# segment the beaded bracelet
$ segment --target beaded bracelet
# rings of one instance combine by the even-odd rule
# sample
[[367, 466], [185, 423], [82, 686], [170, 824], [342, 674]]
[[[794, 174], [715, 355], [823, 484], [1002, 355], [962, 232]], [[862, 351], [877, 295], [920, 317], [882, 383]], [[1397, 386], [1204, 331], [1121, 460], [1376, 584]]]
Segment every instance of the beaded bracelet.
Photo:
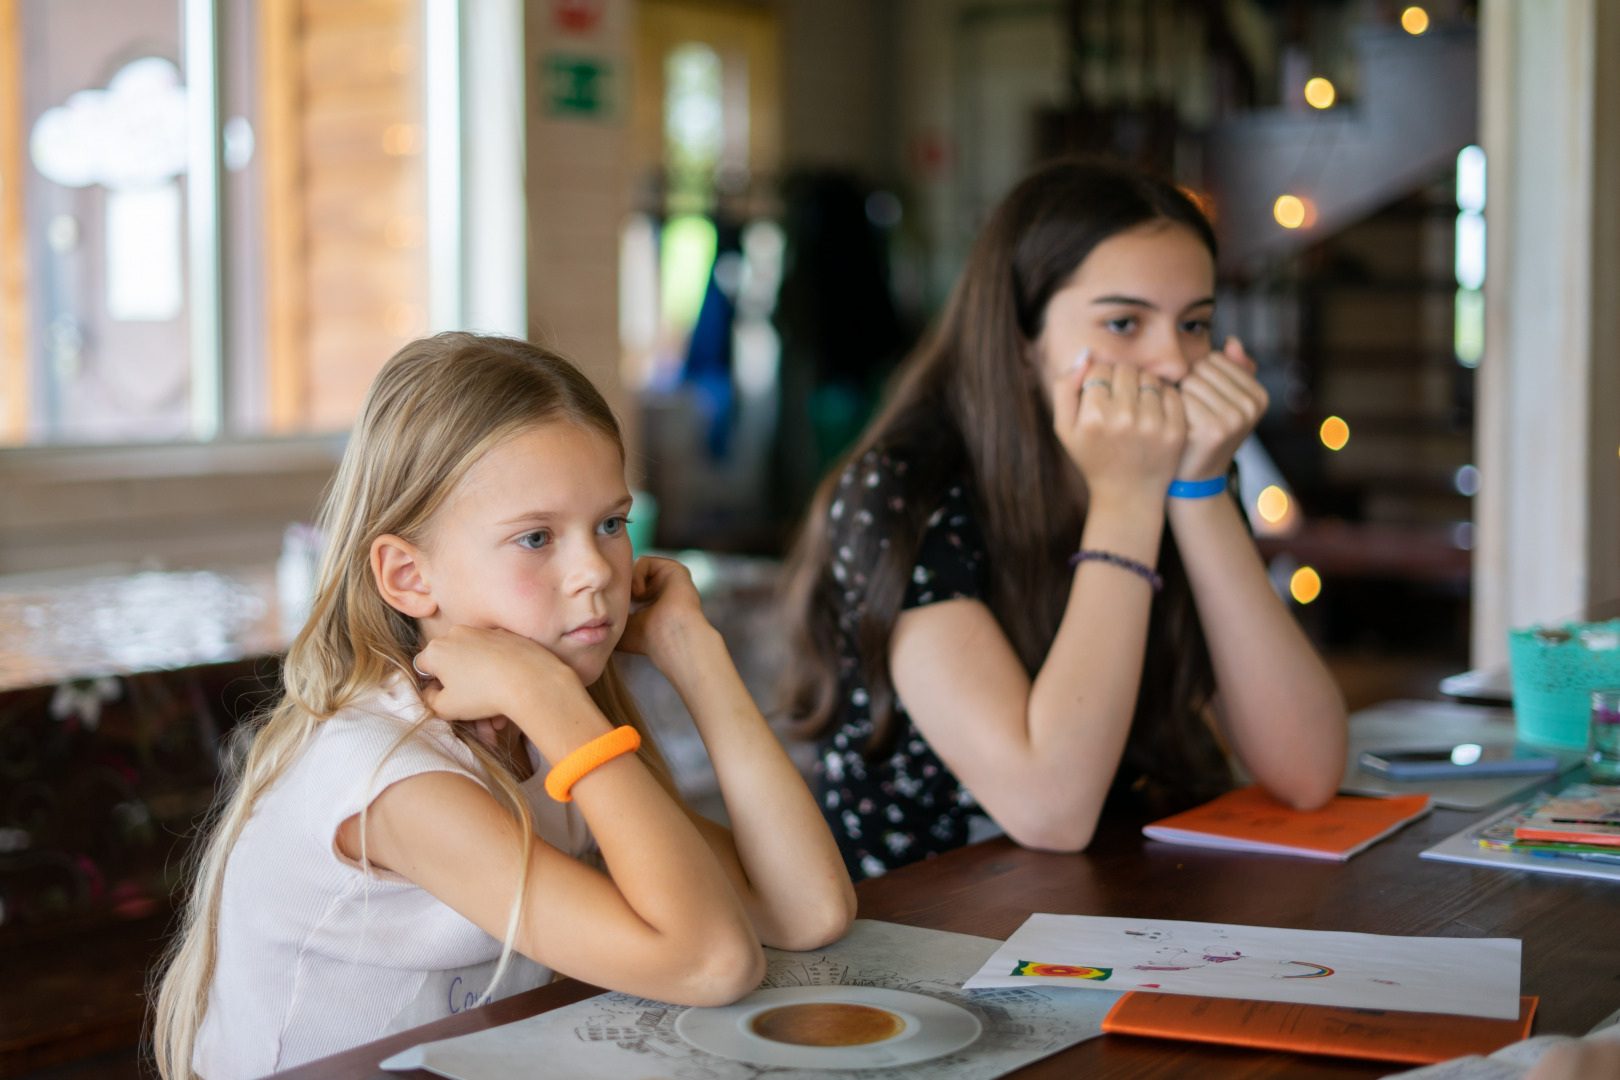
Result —
[[1163, 578], [1150, 567], [1138, 561], [1108, 551], [1082, 549], [1069, 558], [1069, 566], [1076, 567], [1084, 561], [1099, 561], [1121, 568], [1137, 575], [1145, 580], [1156, 594], [1163, 588]]
[[571, 788], [581, 779], [596, 768], [624, 754], [635, 752], [641, 746], [641, 737], [634, 727], [624, 725], [590, 741], [570, 753], [554, 766], [547, 775], [544, 784], [547, 794], [559, 803], [572, 801]]

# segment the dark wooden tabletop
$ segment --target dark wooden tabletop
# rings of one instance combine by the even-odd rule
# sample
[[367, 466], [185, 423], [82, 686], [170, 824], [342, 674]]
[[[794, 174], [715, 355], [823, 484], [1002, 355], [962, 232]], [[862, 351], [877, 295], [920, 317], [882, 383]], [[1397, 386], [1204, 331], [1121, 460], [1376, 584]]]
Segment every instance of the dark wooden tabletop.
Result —
[[[1581, 1034], [1620, 1006], [1620, 883], [1421, 860], [1418, 853], [1482, 816], [1454, 811], [1437, 811], [1344, 864], [1170, 846], [1141, 838], [1138, 823], [1119, 822], [1103, 829], [1087, 853], [1055, 856], [1023, 850], [1005, 839], [989, 841], [862, 883], [857, 888], [860, 916], [1004, 940], [1034, 912], [1189, 920], [1398, 935], [1522, 938], [1524, 944], [1521, 994], [1541, 996], [1533, 1034]], [[1402, 1067], [1121, 1036], [1102, 1036], [1015, 1072], [1019, 1080], [1080, 1076], [1147, 1078], [1380, 1077]], [[598, 988], [567, 980], [292, 1070], [297, 1080], [368, 1080], [378, 1074], [377, 1061], [411, 1045], [511, 1022], [591, 996]]]

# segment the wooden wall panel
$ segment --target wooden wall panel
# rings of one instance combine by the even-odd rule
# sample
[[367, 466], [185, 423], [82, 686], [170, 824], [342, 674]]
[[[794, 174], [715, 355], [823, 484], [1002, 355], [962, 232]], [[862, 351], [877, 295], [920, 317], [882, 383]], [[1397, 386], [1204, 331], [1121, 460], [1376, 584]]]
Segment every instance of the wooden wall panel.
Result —
[[265, 184], [269, 429], [276, 434], [302, 429], [307, 411], [304, 291], [304, 230], [299, 121], [300, 106], [299, 51], [299, 13], [297, 0], [260, 0], [258, 29], [262, 78], [260, 89], [260, 123]]
[[263, 17], [267, 157], [273, 158], [270, 202], [273, 424], [276, 431], [335, 431], [350, 426], [373, 375], [391, 354], [426, 327], [425, 185], [420, 93], [421, 13], [416, 0], [264, 0]]
[[[634, 460], [637, 415], [619, 379], [618, 310], [618, 232], [630, 204], [627, 100], [634, 11], [634, 0], [603, 0], [594, 22], [586, 28], [571, 27], [557, 17], [559, 6], [544, 0], [526, 0], [526, 190], [529, 239], [528, 294], [529, 337], [567, 355], [592, 379], [622, 422]], [[581, 58], [602, 65], [605, 107], [588, 115], [557, 108], [551, 64]]]
[[24, 131], [23, 80], [18, 0], [0, 0], [0, 445], [23, 443], [28, 433], [29, 378], [29, 341], [27, 243], [24, 201], [27, 138]]

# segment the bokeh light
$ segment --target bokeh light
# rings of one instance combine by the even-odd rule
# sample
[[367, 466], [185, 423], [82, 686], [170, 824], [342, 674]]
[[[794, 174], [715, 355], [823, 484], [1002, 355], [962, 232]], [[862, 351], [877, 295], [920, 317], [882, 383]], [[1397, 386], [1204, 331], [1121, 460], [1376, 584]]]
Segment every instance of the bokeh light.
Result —
[[1459, 364], [1467, 368], [1476, 368], [1483, 356], [1484, 332], [1484, 296], [1478, 289], [1459, 288], [1455, 296], [1454, 313], [1454, 352]]
[[1263, 489], [1257, 500], [1257, 508], [1261, 517], [1269, 523], [1275, 524], [1279, 522], [1287, 515], [1289, 508], [1289, 497], [1279, 486], [1271, 485]]
[[1456, 196], [1459, 210], [1483, 212], [1486, 205], [1487, 181], [1487, 159], [1483, 149], [1476, 145], [1469, 145], [1458, 153], [1456, 167]]
[[1319, 433], [1322, 444], [1330, 450], [1337, 451], [1343, 448], [1348, 442], [1350, 435], [1349, 424], [1338, 416], [1329, 416], [1321, 425]]
[[1466, 464], [1458, 468], [1454, 476], [1454, 482], [1455, 488], [1460, 494], [1471, 497], [1477, 494], [1480, 488], [1480, 473], [1477, 467], [1471, 464]]
[[1299, 604], [1308, 604], [1317, 599], [1321, 592], [1321, 578], [1315, 570], [1308, 566], [1302, 566], [1292, 574], [1289, 584], [1290, 594]]
[[1278, 197], [1274, 205], [1274, 216], [1278, 223], [1289, 229], [1296, 229], [1306, 224], [1308, 209], [1306, 201], [1296, 195], [1286, 194]]
[[1336, 99], [1336, 90], [1332, 83], [1324, 77], [1313, 77], [1307, 81], [1304, 87], [1304, 96], [1308, 104], [1317, 109], [1326, 109], [1332, 106]]
[[1402, 28], [1414, 36], [1424, 34], [1429, 27], [1430, 23], [1429, 15], [1422, 7], [1410, 6], [1401, 13], [1400, 20]]

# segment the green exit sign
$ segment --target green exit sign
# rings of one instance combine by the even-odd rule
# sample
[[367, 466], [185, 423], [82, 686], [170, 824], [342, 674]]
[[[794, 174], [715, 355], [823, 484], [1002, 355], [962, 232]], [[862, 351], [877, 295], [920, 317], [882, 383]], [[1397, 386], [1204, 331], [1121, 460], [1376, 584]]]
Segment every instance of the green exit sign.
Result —
[[547, 110], [554, 115], [585, 118], [604, 118], [612, 112], [612, 66], [609, 61], [595, 57], [553, 54], [542, 60]]

